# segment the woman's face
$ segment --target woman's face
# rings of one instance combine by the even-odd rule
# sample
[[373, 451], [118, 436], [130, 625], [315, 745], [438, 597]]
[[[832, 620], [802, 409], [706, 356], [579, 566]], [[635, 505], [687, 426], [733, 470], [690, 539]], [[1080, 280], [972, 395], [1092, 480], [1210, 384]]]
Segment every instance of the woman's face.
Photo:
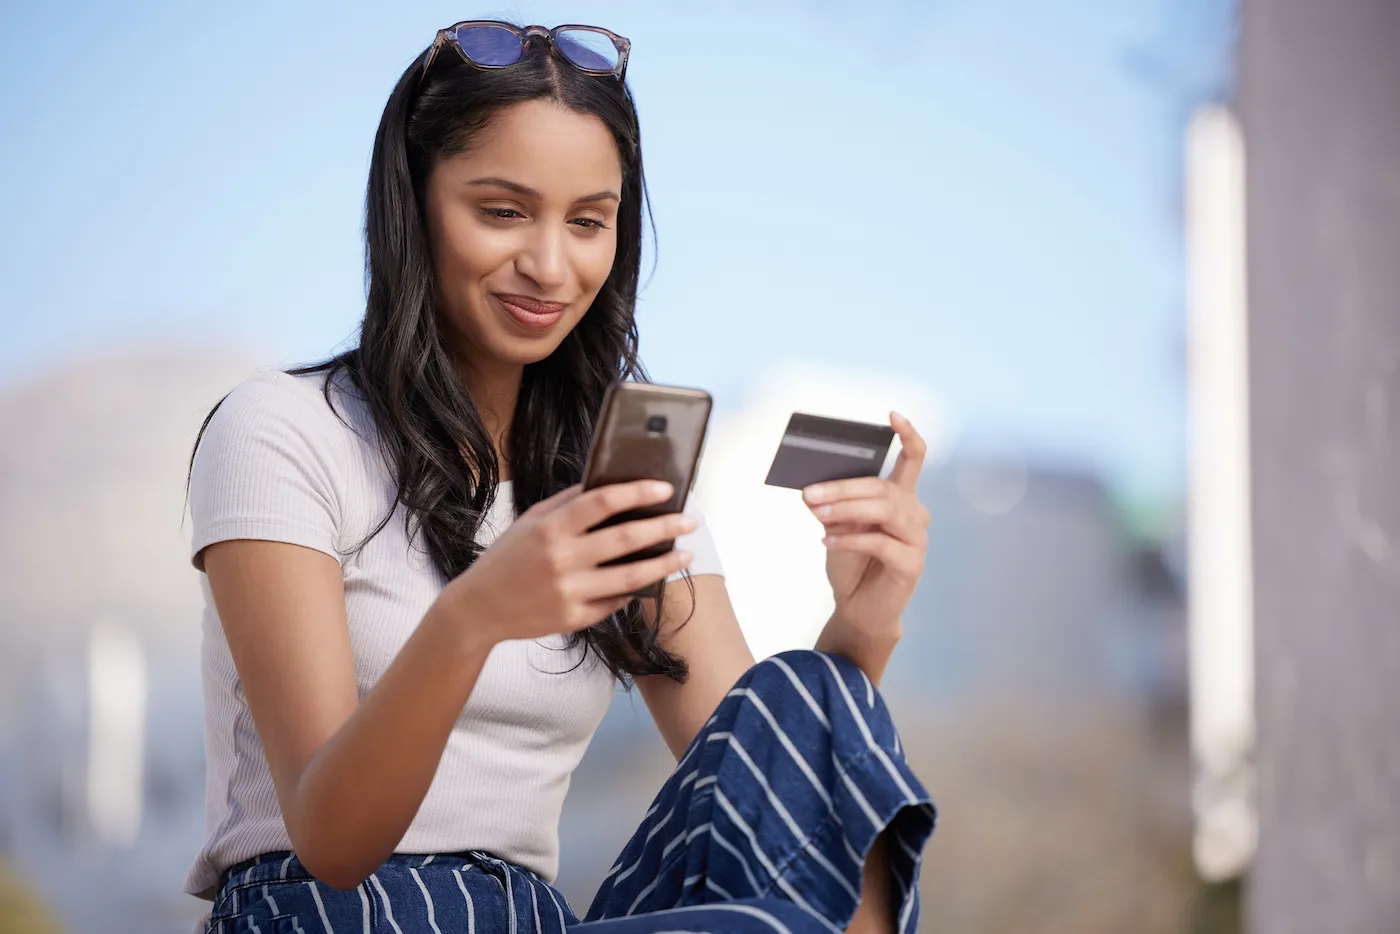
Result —
[[425, 207], [434, 259], [441, 326], [451, 347], [469, 368], [535, 363], [551, 354], [585, 314], [611, 272], [617, 244], [616, 225], [622, 188], [622, 171], [614, 139], [600, 119], [540, 100], [520, 103], [499, 111], [473, 139], [467, 152], [439, 160], [428, 177]]

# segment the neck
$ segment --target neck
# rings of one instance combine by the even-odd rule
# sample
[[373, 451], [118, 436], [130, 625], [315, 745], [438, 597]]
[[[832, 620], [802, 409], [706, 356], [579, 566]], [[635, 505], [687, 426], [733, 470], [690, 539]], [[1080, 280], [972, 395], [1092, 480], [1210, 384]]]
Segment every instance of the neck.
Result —
[[499, 479], [509, 480], [509, 433], [523, 377], [523, 365], [491, 361], [484, 364], [477, 362], [467, 363], [463, 360], [458, 366], [459, 373], [486, 428], [498, 457]]

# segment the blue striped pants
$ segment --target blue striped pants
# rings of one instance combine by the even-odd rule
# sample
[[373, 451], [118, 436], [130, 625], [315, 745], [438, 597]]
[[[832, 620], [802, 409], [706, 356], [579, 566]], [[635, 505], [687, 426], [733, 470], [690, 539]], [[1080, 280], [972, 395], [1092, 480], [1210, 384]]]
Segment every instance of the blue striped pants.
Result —
[[654, 934], [658, 932], [762, 932], [772, 934], [844, 932], [860, 899], [865, 854], [883, 830], [901, 934], [915, 932], [919, 914], [917, 887], [921, 851], [935, 824], [931, 800], [908, 767], [883, 700], [863, 672], [845, 659], [809, 650], [783, 653], [756, 664], [739, 680], [689, 747], [602, 884], [584, 920], [579, 920], [558, 890], [528, 870], [482, 852], [423, 855], [396, 854], [355, 890], [339, 891], [315, 880], [291, 853], [268, 853], [233, 868], [220, 888], [206, 931], [212, 934], [561, 934]]

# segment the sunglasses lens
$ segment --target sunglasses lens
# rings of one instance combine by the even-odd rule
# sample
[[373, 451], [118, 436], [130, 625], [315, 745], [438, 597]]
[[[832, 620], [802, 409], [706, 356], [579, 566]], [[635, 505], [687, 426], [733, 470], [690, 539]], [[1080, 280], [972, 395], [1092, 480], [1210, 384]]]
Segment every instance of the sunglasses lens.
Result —
[[457, 29], [456, 38], [463, 51], [476, 64], [487, 67], [504, 67], [515, 63], [520, 60], [523, 51], [521, 38], [508, 29], [489, 25], [468, 25]]
[[607, 73], [615, 71], [619, 60], [619, 52], [611, 38], [605, 34], [586, 29], [574, 28], [561, 30], [556, 35], [556, 46], [560, 54], [577, 67], [588, 71]]

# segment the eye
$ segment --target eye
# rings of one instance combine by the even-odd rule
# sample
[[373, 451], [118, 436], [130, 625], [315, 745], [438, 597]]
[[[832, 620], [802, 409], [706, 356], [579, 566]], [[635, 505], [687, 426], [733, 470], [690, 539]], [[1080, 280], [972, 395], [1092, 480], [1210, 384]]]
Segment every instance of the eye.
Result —
[[594, 218], [580, 217], [571, 220], [569, 223], [583, 228], [589, 230], [599, 230], [608, 228], [607, 224]]
[[483, 207], [479, 212], [484, 216], [506, 220], [525, 217], [524, 215], [515, 209], [507, 208]]

